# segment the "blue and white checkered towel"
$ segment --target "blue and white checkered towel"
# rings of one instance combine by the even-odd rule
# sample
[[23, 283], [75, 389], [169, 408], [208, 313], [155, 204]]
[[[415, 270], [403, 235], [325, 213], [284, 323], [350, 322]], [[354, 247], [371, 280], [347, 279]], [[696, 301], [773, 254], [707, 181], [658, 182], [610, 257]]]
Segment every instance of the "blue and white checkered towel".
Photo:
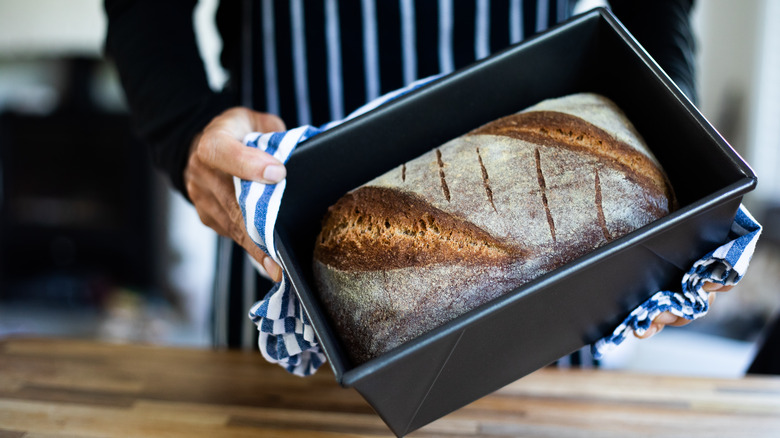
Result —
[[[325, 361], [325, 357], [320, 348], [314, 332], [296, 295], [291, 289], [291, 282], [284, 271], [282, 281], [275, 284], [264, 299], [254, 304], [249, 313], [250, 317], [258, 327], [260, 351], [268, 361], [282, 365], [291, 373], [302, 376], [313, 374]], [[274, 229], [281, 201], [286, 185], [286, 179], [274, 185], [267, 185], [234, 178], [236, 193], [248, 233], [255, 244], [281, 266], [274, 240]], [[281, 133], [259, 134], [251, 134], [243, 141], [248, 145], [262, 149], [285, 164], [297, 144], [322, 131], [308, 125]], [[265, 272], [255, 260], [250, 258], [260, 272]]]
[[[283, 272], [282, 281], [274, 285], [264, 299], [254, 304], [248, 314], [259, 330], [259, 348], [265, 358], [272, 363], [278, 363], [293, 374], [304, 376], [313, 374], [326, 359], [319, 345], [312, 327], [292, 287], [287, 274]], [[236, 194], [249, 236], [260, 249], [270, 256], [281, 266], [274, 240], [274, 228], [286, 183], [286, 179], [273, 186], [234, 178]], [[243, 139], [247, 146], [258, 148], [272, 155], [282, 163], [286, 163], [295, 148], [300, 142], [358, 116], [428, 83], [439, 77], [433, 76], [414, 82], [403, 88], [382, 96], [361, 107], [343, 120], [331, 122], [321, 127], [304, 126], [280, 133], [251, 133]], [[252, 259], [259, 272], [265, 271]]]
[[[731, 230], [730, 241], [696, 262], [682, 280], [682, 292], [660, 291], [632, 312], [628, 318], [609, 336], [596, 342], [592, 347], [595, 357], [599, 357], [622, 342], [631, 332], [644, 333], [658, 314], [667, 311], [691, 320], [706, 314], [708, 309], [708, 293], [702, 290], [703, 283], [709, 281], [729, 285], [735, 284], [743, 277], [761, 231], [760, 225], [741, 206]], [[287, 276], [284, 272], [283, 279], [260, 301], [251, 308], [249, 315], [260, 331], [259, 348], [266, 359], [284, 367], [291, 373], [302, 376], [313, 374], [326, 360], [313, 330]], [[275, 246], [273, 232], [286, 181], [273, 185], [266, 185], [234, 178], [236, 194], [250, 236], [259, 247], [281, 265]], [[248, 146], [260, 148], [285, 163], [298, 143], [344, 122], [336, 121], [320, 127], [304, 126], [280, 133], [252, 133], [243, 140]], [[356, 117], [436, 78], [426, 78], [371, 102], [348, 117], [344, 121]], [[265, 271], [257, 264], [259, 271]]]
[[760, 225], [750, 214], [745, 207], [740, 205], [728, 237], [729, 241], [695, 262], [693, 266], [683, 277], [681, 283], [682, 292], [660, 291], [634, 310], [630, 314], [610, 335], [592, 344], [592, 354], [597, 360], [624, 341], [632, 333], [643, 335], [656, 317], [663, 312], [668, 311], [675, 315], [689, 320], [693, 320], [705, 315], [709, 307], [709, 292], [703, 290], [704, 283], [710, 282], [726, 285], [736, 285], [745, 274], [762, 229]]

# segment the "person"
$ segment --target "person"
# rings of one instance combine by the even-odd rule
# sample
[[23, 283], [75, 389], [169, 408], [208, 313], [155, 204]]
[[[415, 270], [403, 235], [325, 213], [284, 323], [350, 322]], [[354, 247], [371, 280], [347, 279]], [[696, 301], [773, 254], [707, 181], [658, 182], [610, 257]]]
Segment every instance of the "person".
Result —
[[[252, 243], [246, 232], [233, 187], [232, 176], [272, 184], [286, 178], [285, 166], [266, 153], [242, 145], [241, 138], [253, 131], [270, 132], [305, 124], [319, 125], [339, 119], [369, 100], [423, 77], [454, 71], [505, 47], [529, 37], [572, 16], [579, 2], [572, 0], [409, 0], [389, 1], [367, 0], [248, 0], [220, 2], [215, 19], [223, 41], [220, 60], [230, 77], [221, 91], [210, 90], [192, 26], [196, 0], [165, 1], [147, 0], [104, 0], [107, 19], [106, 53], [115, 62], [138, 133], [151, 147], [155, 164], [167, 174], [173, 186], [193, 204], [202, 222], [221, 235], [230, 238], [264, 267], [270, 279], [279, 281], [282, 269]], [[609, 7], [689, 97], [695, 101], [694, 40], [689, 22], [693, 0], [612, 0]], [[682, 325], [689, 321], [665, 312], [642, 337], [650, 337], [666, 326]], [[246, 276], [236, 262], [241, 251], [237, 245], [231, 251], [232, 268], [224, 267], [236, 280]], [[254, 287], [263, 293], [271, 287], [268, 283]], [[243, 317], [247, 310], [239, 304], [237, 313]], [[729, 290], [712, 285], [708, 285], [709, 290]], [[227, 344], [242, 343], [230, 336]]]

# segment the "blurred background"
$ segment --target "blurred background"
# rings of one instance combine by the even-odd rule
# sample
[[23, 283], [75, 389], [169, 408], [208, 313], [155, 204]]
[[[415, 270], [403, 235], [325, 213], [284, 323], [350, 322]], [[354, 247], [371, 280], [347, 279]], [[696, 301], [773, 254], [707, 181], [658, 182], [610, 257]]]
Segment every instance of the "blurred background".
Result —
[[[217, 236], [201, 224], [193, 208], [169, 188], [163, 177], [150, 167], [145, 147], [134, 137], [115, 70], [101, 56], [106, 23], [100, 0], [1, 0], [0, 5], [0, 336], [33, 335], [81, 337], [121, 342], [141, 342], [198, 347], [212, 346], [209, 322]], [[663, 373], [723, 376], [743, 375], [763, 339], [766, 326], [780, 311], [780, 55], [780, 0], [699, 0], [693, 17], [698, 40], [700, 110], [761, 176], [758, 189], [745, 198], [745, 203], [766, 228], [747, 276], [734, 291], [720, 296], [708, 316], [683, 328], [666, 329], [648, 342], [628, 341], [606, 359], [605, 367]], [[201, 0], [196, 13], [199, 40], [212, 86], [218, 89], [226, 78], [216, 61], [221, 45], [212, 21], [217, 1]]]

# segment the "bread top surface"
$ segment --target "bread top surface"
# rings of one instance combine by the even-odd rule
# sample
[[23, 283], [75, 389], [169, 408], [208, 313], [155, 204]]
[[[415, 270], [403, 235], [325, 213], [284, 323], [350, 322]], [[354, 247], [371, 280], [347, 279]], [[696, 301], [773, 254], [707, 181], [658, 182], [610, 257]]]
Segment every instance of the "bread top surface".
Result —
[[315, 248], [315, 259], [336, 269], [361, 271], [395, 269], [441, 263], [501, 265], [521, 261], [525, 257], [566, 250], [565, 246], [584, 245], [594, 247], [619, 237], [668, 213], [670, 209], [671, 189], [661, 168], [631, 124], [614, 103], [599, 95], [579, 94], [543, 102], [524, 111], [491, 122], [422, 155], [348, 193], [329, 209]]
[[517, 287], [659, 218], [673, 209], [673, 193], [663, 171], [629, 121], [612, 102], [598, 95], [584, 94], [554, 99], [487, 124], [415, 158], [347, 193], [329, 208], [315, 246], [313, 266], [318, 292], [355, 365], [369, 360]]

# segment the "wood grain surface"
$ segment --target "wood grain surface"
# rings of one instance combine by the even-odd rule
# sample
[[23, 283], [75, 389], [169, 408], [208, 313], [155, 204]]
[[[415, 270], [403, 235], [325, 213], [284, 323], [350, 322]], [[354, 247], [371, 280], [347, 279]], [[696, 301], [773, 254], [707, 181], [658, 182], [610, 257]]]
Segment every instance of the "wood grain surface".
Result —
[[[129, 344], [111, 344], [82, 340], [13, 338], [0, 340], [0, 438], [145, 437], [380, 437], [393, 435], [356, 391], [339, 387], [327, 366], [310, 378], [298, 378], [267, 362], [256, 352], [204, 350]], [[416, 437], [780, 437], [780, 377], [748, 377], [741, 379], [719, 379], [640, 375], [600, 370], [542, 369], [409, 435]]]

